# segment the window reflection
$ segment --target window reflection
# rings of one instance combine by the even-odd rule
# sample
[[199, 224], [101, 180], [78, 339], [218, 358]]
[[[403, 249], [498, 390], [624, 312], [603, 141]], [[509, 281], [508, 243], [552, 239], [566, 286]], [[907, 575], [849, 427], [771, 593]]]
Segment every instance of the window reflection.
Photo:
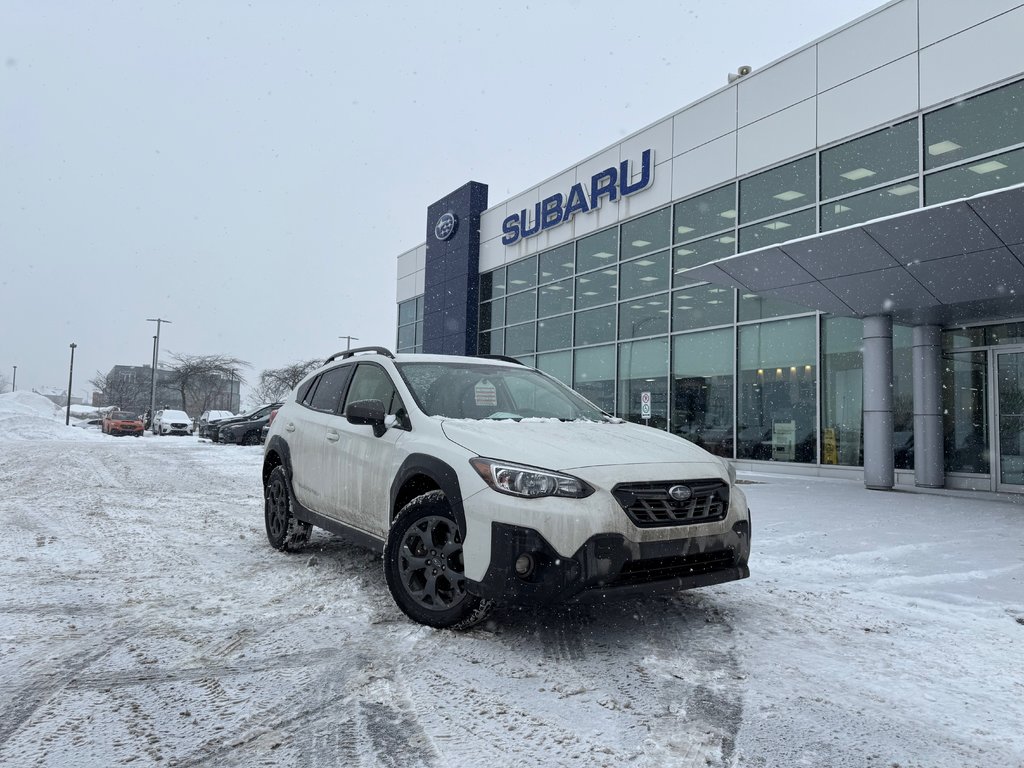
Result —
[[731, 458], [733, 454], [733, 393], [735, 342], [733, 328], [676, 336], [673, 340], [672, 371], [672, 431], [717, 455]]
[[[623, 344], [619, 348], [619, 394], [618, 407], [619, 415], [629, 421], [663, 429], [667, 429], [668, 406], [667, 385], [668, 363], [668, 338], [662, 338]], [[644, 393], [650, 394], [650, 415], [646, 417], [643, 407]]]
[[569, 243], [539, 255], [539, 283], [542, 284], [572, 276], [574, 271], [574, 243]]
[[961, 160], [1024, 142], [1024, 80], [959, 102], [924, 116], [924, 157], [926, 170], [957, 162]]
[[628, 301], [620, 304], [619, 313], [619, 338], [633, 338], [668, 333], [668, 328], [670, 311], [668, 293], [661, 293], [656, 295]]
[[821, 152], [821, 195], [824, 200], [876, 186], [901, 177], [916, 175], [918, 171], [918, 120], [911, 120]]
[[731, 184], [679, 203], [675, 205], [675, 221], [672, 240], [677, 243], [692, 240], [716, 232], [734, 227], [737, 218], [736, 203], [736, 184]]
[[616, 266], [608, 269], [587, 273], [576, 278], [576, 308], [588, 308], [615, 301], [617, 296], [618, 276], [618, 270]]
[[731, 233], [677, 246], [673, 250], [673, 282], [676, 287], [688, 280], [684, 270], [736, 254], [736, 237]]
[[[962, 166], [931, 174], [925, 178], [925, 201], [927, 205], [958, 199], [1010, 186], [1024, 182], [1024, 148], [1004, 154], [968, 163]], [[1020, 119], [1024, 122], [1024, 116]]]
[[821, 462], [825, 464], [855, 466], [862, 466], [863, 364], [862, 342], [863, 332], [863, 320], [848, 318], [826, 318], [822, 324], [822, 427]]
[[615, 399], [615, 345], [577, 349], [574, 354], [574, 365], [573, 388], [600, 408], [610, 413], [614, 413]]
[[677, 331], [732, 323], [734, 319], [734, 289], [713, 285], [705, 284], [688, 287], [673, 293], [672, 316], [672, 330]]
[[625, 259], [665, 247], [669, 244], [671, 210], [665, 208], [622, 225], [622, 240], [621, 257]]
[[514, 263], [507, 266], [507, 292], [512, 293], [534, 287], [537, 283], [537, 259], [535, 256]]
[[816, 202], [816, 156], [809, 156], [740, 181], [740, 222], [750, 222], [776, 215], [812, 204]]
[[815, 234], [815, 209], [809, 209], [803, 211], [746, 227], [741, 229], [739, 247], [741, 252], [752, 250], [810, 235]]
[[945, 468], [947, 472], [962, 472], [982, 474], [989, 474], [990, 468], [988, 445], [987, 376], [988, 371], [987, 352], [944, 353], [943, 389], [943, 419]]
[[669, 251], [662, 252], [641, 257], [632, 261], [623, 263], [620, 267], [619, 292], [621, 298], [629, 298], [667, 289], [669, 282]]
[[577, 272], [583, 272], [612, 264], [618, 259], [618, 230], [614, 227], [581, 239], [577, 243], [577, 253], [576, 266]]
[[886, 188], [844, 198], [840, 200], [826, 203], [821, 206], [821, 232], [868, 221], [878, 218], [911, 210], [918, 207], [919, 197], [916, 179], [912, 182], [905, 182]]

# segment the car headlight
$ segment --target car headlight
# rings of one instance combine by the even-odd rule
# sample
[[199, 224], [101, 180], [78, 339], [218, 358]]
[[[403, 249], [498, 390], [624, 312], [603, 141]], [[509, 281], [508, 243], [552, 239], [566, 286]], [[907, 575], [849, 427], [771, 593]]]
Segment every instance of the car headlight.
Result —
[[470, 464], [486, 483], [495, 491], [516, 497], [533, 498], [552, 496], [583, 498], [592, 494], [594, 490], [580, 479], [567, 475], [527, 466], [477, 457], [470, 460]]

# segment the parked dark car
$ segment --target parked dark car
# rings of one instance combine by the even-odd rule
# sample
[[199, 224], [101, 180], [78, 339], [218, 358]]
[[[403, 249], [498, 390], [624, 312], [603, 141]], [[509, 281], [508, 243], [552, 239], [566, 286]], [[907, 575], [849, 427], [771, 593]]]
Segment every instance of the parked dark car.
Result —
[[197, 437], [204, 438], [214, 439], [217, 431], [219, 430], [220, 422], [226, 419], [234, 418], [235, 414], [229, 411], [223, 410], [207, 410], [202, 413], [198, 421], [197, 428]]
[[260, 406], [234, 418], [221, 420], [218, 424], [219, 428], [214, 442], [220, 442], [247, 445], [259, 445], [263, 426], [269, 422], [271, 412], [279, 408], [283, 403], [277, 402]]

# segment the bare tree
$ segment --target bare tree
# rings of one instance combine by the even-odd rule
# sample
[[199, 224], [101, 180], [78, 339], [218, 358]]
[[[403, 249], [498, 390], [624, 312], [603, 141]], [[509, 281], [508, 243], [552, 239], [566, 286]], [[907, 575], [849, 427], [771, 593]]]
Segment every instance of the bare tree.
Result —
[[211, 403], [223, 399], [225, 392], [230, 392], [234, 382], [245, 383], [245, 379], [241, 374], [241, 369], [250, 367], [249, 362], [227, 355], [191, 355], [170, 353], [173, 364], [165, 368], [170, 372], [165, 385], [180, 395], [181, 409], [198, 413], [209, 409]]
[[258, 383], [250, 395], [249, 401], [254, 407], [266, 403], [278, 401], [291, 390], [310, 372], [321, 365], [322, 361], [318, 359], [313, 359], [305, 361], [296, 362], [277, 369], [267, 369], [261, 372]]
[[149, 403], [150, 382], [146, 380], [139, 380], [136, 376], [122, 375], [113, 370], [105, 374], [98, 370], [89, 383], [103, 394], [103, 404], [107, 406], [115, 406], [129, 410], [139, 410]]

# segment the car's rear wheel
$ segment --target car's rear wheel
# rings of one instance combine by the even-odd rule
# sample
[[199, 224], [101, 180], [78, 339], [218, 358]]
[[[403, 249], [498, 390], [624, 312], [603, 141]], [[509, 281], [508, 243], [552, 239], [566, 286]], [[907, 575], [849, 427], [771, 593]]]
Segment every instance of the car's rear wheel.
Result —
[[415, 498], [404, 507], [392, 525], [384, 548], [384, 570], [389, 589], [399, 608], [414, 621], [438, 628], [465, 629], [486, 618], [494, 604], [467, 591], [464, 570], [462, 536], [444, 494], [440, 491], [432, 491]]
[[299, 520], [293, 515], [290, 485], [283, 466], [277, 466], [271, 472], [265, 484], [265, 523], [269, 543], [278, 550], [291, 552], [301, 549], [310, 539], [312, 525]]
[[241, 440], [239, 441], [241, 445], [259, 445], [259, 435], [255, 430], [250, 430], [244, 434]]

